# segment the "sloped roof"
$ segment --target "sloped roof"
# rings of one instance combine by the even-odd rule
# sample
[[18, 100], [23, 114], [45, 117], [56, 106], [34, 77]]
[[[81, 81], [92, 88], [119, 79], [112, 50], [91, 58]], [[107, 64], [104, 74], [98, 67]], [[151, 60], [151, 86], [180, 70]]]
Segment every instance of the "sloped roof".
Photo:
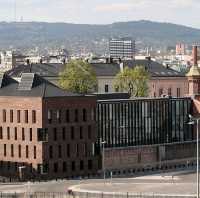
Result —
[[19, 65], [14, 68], [11, 70], [7, 72], [7, 74], [13, 77], [21, 77], [22, 73], [33, 73], [37, 74], [41, 76], [50, 76], [55, 77], [53, 76], [58, 76], [59, 72], [61, 72], [63, 70], [64, 66], [63, 64], [59, 64], [55, 63], [56, 64], [49, 64], [43, 63], [41, 64], [39, 63], [37, 64]]
[[[60, 88], [48, 81], [36, 74], [32, 74], [32, 84], [30, 89], [26, 87], [23, 89], [19, 87], [20, 83], [24, 84], [25, 84], [23, 81], [23, 77], [19, 84], [17, 81], [13, 80], [6, 84], [6, 86], [2, 86], [0, 89], [0, 96], [16, 96], [35, 97], [40, 97], [44, 98], [53, 97], [61, 97], [72, 96], [70, 97], [79, 96], [84, 96], [80, 94], [71, 93], [64, 90]], [[25, 77], [23, 76], [29, 75], [30, 78], [30, 73], [23, 73], [22, 76]], [[5, 78], [7, 78], [7, 75], [4, 75]]]
[[194, 76], [199, 77], [200, 77], [200, 68], [197, 66], [192, 66], [189, 71], [186, 75], [186, 76], [191, 77], [196, 77]]
[[[61, 64], [31, 64], [29, 65], [20, 65], [7, 72], [7, 74], [13, 77], [21, 77], [22, 72], [23, 73], [35, 73], [41, 76], [46, 77], [58, 77], [59, 73], [63, 70], [65, 66]], [[124, 67], [127, 66], [131, 68], [137, 66], [142, 66], [146, 67], [152, 77], [184, 77], [184, 74], [183, 74], [172, 69], [166, 67], [161, 64], [151, 60], [130, 60], [128, 61], [123, 61], [124, 65]], [[116, 74], [120, 72], [120, 65], [116, 63], [91, 63], [92, 66], [98, 77], [101, 76], [116, 76]]]
[[181, 73], [174, 70], [170, 68], [168, 68], [157, 62], [150, 60], [127, 60], [129, 61], [124, 61], [124, 66], [132, 67], [139, 66], [143, 66], [149, 71], [151, 76], [154, 77], [183, 77], [185, 76]]

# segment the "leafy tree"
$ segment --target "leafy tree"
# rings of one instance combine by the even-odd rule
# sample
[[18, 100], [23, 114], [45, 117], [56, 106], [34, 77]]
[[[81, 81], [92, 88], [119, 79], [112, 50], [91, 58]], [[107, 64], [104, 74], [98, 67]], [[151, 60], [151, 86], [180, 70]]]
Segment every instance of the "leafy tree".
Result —
[[64, 89], [72, 92], [79, 93], [90, 93], [96, 90], [97, 86], [97, 80], [95, 72], [94, 73], [93, 69], [90, 64], [81, 60], [72, 60], [74, 61], [70, 61], [66, 66], [63, 72], [60, 73], [59, 85]]
[[149, 75], [145, 68], [142, 66], [137, 66], [133, 68], [125, 67], [123, 71], [120, 72], [116, 75], [114, 85], [115, 89], [116, 89], [123, 92], [124, 91], [126, 91], [130, 93], [132, 97], [143, 97], [148, 96], [148, 87]]

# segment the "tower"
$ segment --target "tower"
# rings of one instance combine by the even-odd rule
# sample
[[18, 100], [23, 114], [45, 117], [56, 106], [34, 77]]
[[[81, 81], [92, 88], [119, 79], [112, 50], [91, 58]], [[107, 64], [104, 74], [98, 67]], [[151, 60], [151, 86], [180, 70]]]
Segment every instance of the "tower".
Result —
[[197, 45], [194, 45], [193, 48], [193, 65], [190, 69], [188, 73], [186, 75], [188, 79], [189, 89], [188, 93], [190, 96], [199, 95], [200, 93], [200, 68], [198, 67], [198, 63], [197, 59], [198, 49]]

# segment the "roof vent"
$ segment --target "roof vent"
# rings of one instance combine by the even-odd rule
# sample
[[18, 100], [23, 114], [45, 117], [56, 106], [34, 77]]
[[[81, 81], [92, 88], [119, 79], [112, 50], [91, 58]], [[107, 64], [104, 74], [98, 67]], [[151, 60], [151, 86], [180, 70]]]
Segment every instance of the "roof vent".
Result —
[[23, 90], [28, 91], [32, 89], [34, 81], [35, 74], [33, 73], [22, 73], [21, 80], [18, 87], [19, 90]]

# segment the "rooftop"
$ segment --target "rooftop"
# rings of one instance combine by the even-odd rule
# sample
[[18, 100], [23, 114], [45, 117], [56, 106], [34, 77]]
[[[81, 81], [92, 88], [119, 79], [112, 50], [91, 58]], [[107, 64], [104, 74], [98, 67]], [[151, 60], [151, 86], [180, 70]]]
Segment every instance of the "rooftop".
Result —
[[[65, 65], [61, 64], [30, 64], [28, 65], [20, 65], [7, 72], [7, 74], [13, 77], [21, 77], [22, 73], [35, 73], [41, 76], [46, 77], [58, 77], [59, 73], [59, 72], [63, 71]], [[124, 66], [127, 66], [131, 68], [137, 66], [144, 66], [149, 72], [152, 77], [184, 77], [184, 75], [183, 74], [172, 69], [164, 66], [163, 65], [151, 60], [131, 60], [127, 61], [124, 61]], [[116, 63], [91, 63], [91, 64], [95, 71], [98, 77], [103, 76], [116, 76], [116, 74], [120, 72], [120, 65]]]
[[32, 73], [22, 73], [22, 75], [20, 83], [14, 80], [9, 76], [6, 74], [1, 74], [0, 79], [0, 86], [1, 84], [0, 91], [0, 96], [15, 96], [36, 97], [40, 97], [44, 98], [55, 97], [61, 97], [72, 96], [70, 97], [79, 96], [84, 96], [82, 95], [68, 92], [60, 88], [48, 81], [36, 74]]

